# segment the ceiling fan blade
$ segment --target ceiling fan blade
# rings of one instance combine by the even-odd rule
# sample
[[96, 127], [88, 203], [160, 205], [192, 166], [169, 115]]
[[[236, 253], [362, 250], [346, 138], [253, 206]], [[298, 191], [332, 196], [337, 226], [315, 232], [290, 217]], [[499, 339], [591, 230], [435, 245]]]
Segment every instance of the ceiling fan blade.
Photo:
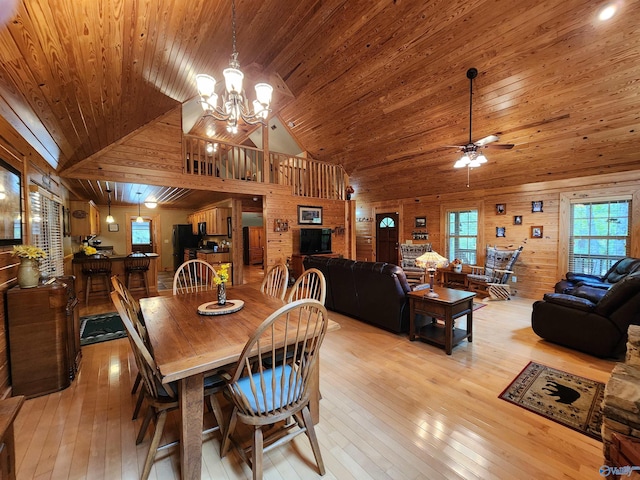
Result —
[[512, 144], [490, 144], [488, 145], [484, 145], [483, 148], [496, 149], [501, 149], [506, 150], [511, 149], [516, 145]]
[[478, 146], [483, 146], [490, 143], [495, 142], [499, 140], [499, 137], [496, 135], [490, 135], [488, 136], [483, 138], [475, 142], [474, 143]]

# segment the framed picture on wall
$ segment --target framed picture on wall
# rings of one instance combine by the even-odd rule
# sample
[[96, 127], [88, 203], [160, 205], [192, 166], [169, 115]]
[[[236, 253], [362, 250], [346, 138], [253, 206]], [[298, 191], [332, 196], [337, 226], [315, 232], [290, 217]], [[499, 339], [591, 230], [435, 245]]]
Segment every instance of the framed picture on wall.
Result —
[[502, 215], [506, 214], [506, 204], [505, 204], [499, 203], [501, 204], [496, 204], [496, 214], [498, 215]]
[[0, 245], [18, 245], [22, 243], [22, 222], [21, 199], [21, 175], [19, 171], [0, 159]]
[[543, 236], [543, 226], [532, 226], [531, 229], [531, 238], [542, 238]]
[[534, 213], [539, 212], [543, 212], [543, 201], [532, 201], [532, 212]]
[[523, 221], [523, 217], [520, 215], [518, 215], [513, 217], [513, 224], [516, 225], [522, 225]]
[[112, 223], [108, 224], [108, 231], [111, 232], [118, 232], [119, 230], [119, 224], [115, 223]]
[[505, 237], [506, 235], [506, 228], [504, 227], [496, 227], [496, 237]]
[[415, 217], [415, 228], [426, 228], [426, 217]]
[[298, 224], [317, 225], [322, 225], [322, 207], [306, 206], [298, 206]]

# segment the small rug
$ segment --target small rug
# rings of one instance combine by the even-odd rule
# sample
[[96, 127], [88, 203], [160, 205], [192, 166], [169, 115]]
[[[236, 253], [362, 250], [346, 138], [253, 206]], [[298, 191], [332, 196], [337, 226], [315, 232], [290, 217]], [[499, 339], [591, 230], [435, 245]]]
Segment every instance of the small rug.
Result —
[[81, 345], [88, 345], [124, 337], [127, 335], [123, 324], [118, 314], [114, 312], [110, 313], [80, 317], [81, 326], [80, 329]]
[[539, 364], [530, 362], [509, 386], [500, 394], [500, 398], [566, 426], [601, 441], [601, 427], [602, 419], [601, 404], [603, 399], [605, 384]]

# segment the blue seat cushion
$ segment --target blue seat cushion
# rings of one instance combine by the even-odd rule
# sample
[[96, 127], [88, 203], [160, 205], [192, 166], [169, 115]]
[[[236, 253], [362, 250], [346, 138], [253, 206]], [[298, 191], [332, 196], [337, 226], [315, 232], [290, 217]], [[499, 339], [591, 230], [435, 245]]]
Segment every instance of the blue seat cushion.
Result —
[[[252, 410], [257, 413], [266, 413], [280, 408], [294, 401], [299, 397], [303, 387], [302, 381], [298, 379], [298, 384], [295, 386], [295, 373], [290, 365], [285, 365], [266, 370], [263, 373], [266, 393], [266, 403], [261, 386], [261, 381], [259, 373], [254, 374], [250, 377], [244, 377], [238, 380], [236, 385], [246, 398]], [[251, 387], [251, 380], [254, 383], [256, 391], [255, 396]], [[275, 396], [272, 388], [274, 375], [275, 377]]]

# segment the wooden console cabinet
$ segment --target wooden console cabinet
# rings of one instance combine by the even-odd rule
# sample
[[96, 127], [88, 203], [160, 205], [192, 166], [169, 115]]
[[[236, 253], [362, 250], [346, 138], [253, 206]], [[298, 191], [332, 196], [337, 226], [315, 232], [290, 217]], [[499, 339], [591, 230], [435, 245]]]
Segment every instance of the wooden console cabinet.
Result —
[[78, 371], [81, 358], [79, 316], [74, 285], [74, 277], [60, 277], [50, 284], [24, 289], [17, 286], [8, 290], [6, 295], [8, 332], [10, 355], [11, 379], [13, 395], [23, 395], [30, 397], [51, 393], [68, 387]]

